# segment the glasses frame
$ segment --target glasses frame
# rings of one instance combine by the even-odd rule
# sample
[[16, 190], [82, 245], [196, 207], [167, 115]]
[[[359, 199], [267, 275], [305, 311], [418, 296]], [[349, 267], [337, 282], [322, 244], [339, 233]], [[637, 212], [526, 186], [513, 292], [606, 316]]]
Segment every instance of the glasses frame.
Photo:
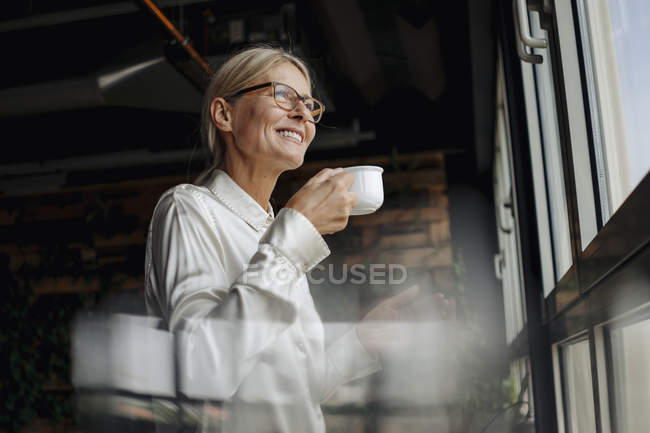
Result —
[[[274, 81], [260, 84], [242, 89], [234, 93], [231, 97], [237, 97], [256, 90], [272, 86], [274, 102], [281, 108], [288, 111], [294, 110], [297, 106], [299, 102], [304, 102], [309, 99], [313, 100], [320, 105], [320, 109], [312, 111], [310, 110], [313, 123], [317, 123], [320, 121], [325, 110], [325, 105], [317, 99], [310, 96], [302, 96], [292, 87], [284, 83]], [[275, 87], [278, 84], [289, 88], [295, 93], [298, 99], [292, 108], [288, 109], [277, 102]]]

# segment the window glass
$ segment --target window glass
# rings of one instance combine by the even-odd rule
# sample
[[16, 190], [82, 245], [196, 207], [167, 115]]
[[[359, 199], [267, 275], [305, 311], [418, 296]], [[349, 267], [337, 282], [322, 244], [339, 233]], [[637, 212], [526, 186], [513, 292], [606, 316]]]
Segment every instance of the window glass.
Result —
[[650, 146], [647, 138], [650, 134], [650, 123], [647, 118], [650, 111], [650, 46], [650, 3], [646, 0], [579, 0], [577, 3], [589, 95], [599, 187], [601, 198], [601, 213], [605, 222], [647, 173], [650, 166]]
[[583, 251], [598, 233], [598, 223], [596, 209], [596, 197], [594, 193], [593, 173], [591, 163], [587, 124], [585, 112], [584, 99], [581, 83], [580, 67], [573, 13], [570, 0], [556, 3], [556, 17], [559, 46], [561, 53], [561, 69], [564, 85], [563, 89], [566, 106], [568, 125], [570, 154], [573, 173], [573, 182], [578, 221], [580, 245]]
[[627, 326], [610, 329], [611, 357], [610, 372], [614, 394], [614, 414], [612, 418], [616, 426], [616, 433], [650, 432], [650, 319]]
[[[548, 220], [550, 224], [549, 228], [539, 227], [542, 264], [544, 266], [544, 258], [549, 252], [544, 246], [544, 231], [550, 230], [550, 235], [555, 277], [551, 288], [545, 281], [544, 288], [546, 296], [572, 265], [572, 259], [564, 176], [554, 87], [550, 56], [548, 50], [534, 51], [545, 59], [542, 64], [532, 66], [522, 61], [522, 73], [526, 106], [528, 127], [536, 195], [542, 194], [544, 189], [546, 199], [544, 203], [539, 203], [536, 196], [536, 203], [538, 222]], [[539, 28], [538, 20], [534, 18], [531, 23], [531, 29], [538, 36], [547, 37], [545, 30]], [[543, 215], [544, 210], [548, 212], [548, 216]], [[543, 179], [543, 189], [539, 187]], [[537, 13], [530, 16], [536, 17]]]
[[570, 433], [596, 433], [593, 389], [589, 345], [587, 338], [561, 346], [560, 352], [563, 380], [563, 393], [565, 424], [565, 432]]
[[541, 148], [541, 134], [539, 124], [539, 117], [537, 111], [536, 92], [532, 65], [522, 62], [521, 66], [528, 132], [531, 161], [535, 209], [540, 258], [540, 265], [542, 273], [543, 292], [545, 297], [549, 295], [555, 286], [556, 281], [554, 268], [553, 251], [551, 239], [548, 204], [548, 198], [546, 186], [546, 177], [544, 169], [544, 161]]

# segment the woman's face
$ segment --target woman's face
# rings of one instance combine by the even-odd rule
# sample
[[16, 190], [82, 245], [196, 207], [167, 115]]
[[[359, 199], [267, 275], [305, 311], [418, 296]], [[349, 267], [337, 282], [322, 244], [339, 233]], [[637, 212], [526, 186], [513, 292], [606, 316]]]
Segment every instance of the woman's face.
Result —
[[[282, 171], [298, 168], [303, 163], [305, 151], [315, 136], [315, 126], [311, 119], [311, 114], [301, 102], [291, 112], [280, 107], [274, 102], [272, 86], [243, 94], [232, 103], [232, 132], [237, 153], [242, 155], [247, 163], [255, 165], [260, 163], [271, 169]], [[253, 85], [274, 81], [289, 85], [301, 95], [311, 95], [310, 86], [307, 80], [297, 67], [289, 63], [283, 63], [271, 69], [265, 77]], [[300, 139], [293, 134], [287, 134], [288, 130], [298, 134]]]

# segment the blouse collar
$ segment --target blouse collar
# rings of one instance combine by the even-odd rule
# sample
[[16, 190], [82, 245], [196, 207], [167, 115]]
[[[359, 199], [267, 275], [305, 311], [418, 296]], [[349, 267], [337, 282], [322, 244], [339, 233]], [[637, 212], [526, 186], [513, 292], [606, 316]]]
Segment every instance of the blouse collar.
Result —
[[261, 206], [224, 171], [219, 169], [214, 169], [214, 171], [205, 183], [206, 187], [222, 202], [237, 215], [257, 231], [265, 230], [273, 221], [274, 217], [274, 212], [270, 202], [268, 205], [270, 212], [266, 212]]

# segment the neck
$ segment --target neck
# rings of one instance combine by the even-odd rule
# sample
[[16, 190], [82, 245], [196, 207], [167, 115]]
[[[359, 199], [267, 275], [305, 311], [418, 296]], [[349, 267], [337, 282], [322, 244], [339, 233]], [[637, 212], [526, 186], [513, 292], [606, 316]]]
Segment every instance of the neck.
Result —
[[255, 161], [248, 161], [235, 156], [231, 153], [227, 151], [224, 166], [224, 171], [267, 212], [269, 211], [268, 204], [271, 196], [281, 172], [269, 169], [267, 164], [262, 164]]

